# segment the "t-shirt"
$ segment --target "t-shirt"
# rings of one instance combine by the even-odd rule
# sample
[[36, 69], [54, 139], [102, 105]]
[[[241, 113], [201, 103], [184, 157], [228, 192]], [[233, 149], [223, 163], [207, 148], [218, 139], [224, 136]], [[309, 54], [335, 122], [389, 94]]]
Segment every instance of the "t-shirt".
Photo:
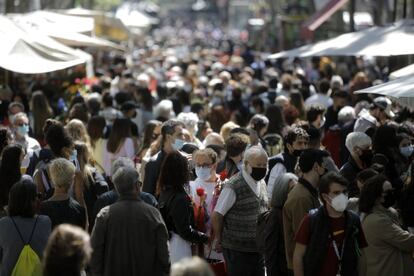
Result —
[[[333, 242], [330, 241], [327, 254], [322, 264], [319, 275], [322, 276], [337, 276], [339, 261], [333, 246]], [[345, 217], [343, 216], [338, 218], [331, 218], [330, 216], [330, 221], [332, 229], [333, 237], [337, 245], [339, 254], [341, 254], [342, 247], [344, 239], [345, 229]], [[295, 241], [300, 244], [307, 245], [310, 241], [311, 237], [310, 228], [310, 218], [309, 214], [304, 217], [298, 230], [296, 234]], [[364, 235], [361, 229], [360, 232], [358, 243], [360, 248], [367, 247], [367, 243]]]
[[67, 223], [75, 225], [85, 229], [86, 223], [86, 213], [85, 208], [80, 205], [77, 201], [70, 197], [69, 199], [57, 201], [52, 200], [48, 200], [41, 203], [40, 210], [40, 214], [49, 216], [52, 223], [52, 228], [53, 228], [60, 224]]

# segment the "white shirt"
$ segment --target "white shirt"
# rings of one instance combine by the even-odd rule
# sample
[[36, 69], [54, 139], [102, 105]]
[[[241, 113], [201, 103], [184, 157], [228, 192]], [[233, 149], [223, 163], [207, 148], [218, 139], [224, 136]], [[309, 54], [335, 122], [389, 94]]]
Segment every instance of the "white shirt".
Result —
[[191, 195], [194, 201], [198, 204], [200, 204], [200, 198], [197, 194], [197, 190], [198, 188], [202, 188], [205, 190], [206, 194], [205, 202], [207, 206], [207, 212], [210, 217], [213, 210], [212, 209], [212, 201], [216, 184], [216, 182], [207, 182], [198, 178], [194, 180], [196, 181], [191, 181], [190, 183], [190, 187]]
[[327, 108], [333, 105], [333, 100], [329, 96], [318, 93], [317, 94], [310, 96], [305, 102], [305, 106], [316, 105], [320, 105], [325, 107], [326, 108]]
[[124, 142], [120, 148], [116, 153], [112, 153], [107, 150], [107, 140], [105, 140], [104, 148], [103, 161], [103, 165], [105, 172], [106, 176], [111, 176], [111, 168], [113, 161], [114, 161], [119, 157], [125, 157], [133, 159], [135, 155], [135, 150], [133, 140], [130, 138], [126, 138]]
[[286, 167], [283, 165], [284, 164], [279, 162], [274, 166], [270, 172], [269, 177], [269, 179], [267, 185], [267, 192], [269, 197], [271, 197], [274, 188], [279, 182], [282, 178], [285, 173], [287, 172]]
[[[225, 186], [221, 192], [217, 203], [214, 211], [224, 216], [232, 208], [236, 201], [236, 194], [234, 190], [230, 188]], [[266, 189], [266, 185], [264, 180], [257, 182], [246, 172], [243, 164], [242, 175], [243, 179], [245, 180], [254, 193], [258, 196], [261, 194], [262, 189]], [[267, 196], [266, 199], [267, 201]]]

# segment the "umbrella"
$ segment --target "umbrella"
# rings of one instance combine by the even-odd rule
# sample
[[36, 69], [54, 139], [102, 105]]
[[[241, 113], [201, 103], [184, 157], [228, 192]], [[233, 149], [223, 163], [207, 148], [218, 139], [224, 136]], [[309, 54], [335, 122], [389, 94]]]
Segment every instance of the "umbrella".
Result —
[[378, 94], [392, 98], [402, 105], [409, 107], [414, 107], [414, 76], [410, 76], [402, 77], [395, 80], [391, 81], [354, 92], [356, 94], [368, 93], [369, 94]]
[[92, 56], [80, 50], [72, 49], [37, 31], [28, 32], [21, 28], [8, 18], [4, 16], [0, 16], [0, 67], [14, 72], [26, 74], [34, 74], [50, 72], [60, 70], [81, 64], [86, 63], [90, 66], [92, 61]]
[[297, 57], [326, 56], [393, 56], [414, 54], [414, 30], [414, 21], [410, 20], [403, 20], [384, 27], [375, 26], [361, 31], [343, 34], [337, 37], [316, 43], [302, 46], [294, 49], [273, 54], [267, 58], [271, 59]]

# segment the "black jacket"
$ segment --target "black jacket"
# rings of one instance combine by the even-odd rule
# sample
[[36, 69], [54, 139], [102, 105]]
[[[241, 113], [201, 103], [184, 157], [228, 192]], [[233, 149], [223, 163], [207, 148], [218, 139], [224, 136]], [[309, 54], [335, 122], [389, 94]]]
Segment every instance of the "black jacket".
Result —
[[155, 195], [157, 183], [161, 168], [163, 161], [166, 156], [166, 154], [164, 151], [160, 151], [150, 159], [145, 168], [145, 174], [143, 186], [143, 191], [149, 193], [153, 195]]
[[184, 190], [180, 191], [172, 188], [167, 188], [161, 192], [159, 199], [159, 207], [161, 214], [163, 217], [169, 232], [173, 232], [179, 235], [183, 239], [192, 243], [203, 243], [207, 242], [208, 238], [205, 234], [196, 230], [195, 225], [194, 212], [192, 202], [189, 196]]
[[349, 196], [350, 197], [354, 197], [358, 195], [359, 195], [359, 190], [357, 185], [356, 178], [357, 175], [361, 170], [356, 163], [352, 156], [349, 156], [349, 158], [347, 162], [343, 165], [339, 172], [342, 176], [348, 180], [349, 184], [348, 188]]
[[[319, 209], [310, 215], [310, 240], [307, 246], [305, 254], [303, 259], [305, 276], [312, 276], [317, 275], [327, 254], [329, 245], [331, 243], [330, 234], [331, 230], [330, 228], [329, 217], [324, 206], [321, 206]], [[358, 241], [359, 236], [362, 229], [359, 216], [351, 211], [345, 211], [345, 223], [344, 254], [342, 258], [341, 271], [341, 276], [353, 276], [358, 275], [358, 262], [360, 255], [360, 245]]]

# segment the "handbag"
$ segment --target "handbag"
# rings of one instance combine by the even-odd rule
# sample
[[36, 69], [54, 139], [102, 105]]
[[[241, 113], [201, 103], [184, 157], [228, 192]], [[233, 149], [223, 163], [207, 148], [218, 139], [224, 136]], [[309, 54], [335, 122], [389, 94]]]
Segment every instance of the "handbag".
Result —
[[206, 259], [207, 262], [210, 266], [216, 276], [227, 276], [227, 271], [226, 267], [225, 262], [221, 260], [215, 259], [210, 258], [211, 253], [211, 249], [210, 249], [208, 257]]

